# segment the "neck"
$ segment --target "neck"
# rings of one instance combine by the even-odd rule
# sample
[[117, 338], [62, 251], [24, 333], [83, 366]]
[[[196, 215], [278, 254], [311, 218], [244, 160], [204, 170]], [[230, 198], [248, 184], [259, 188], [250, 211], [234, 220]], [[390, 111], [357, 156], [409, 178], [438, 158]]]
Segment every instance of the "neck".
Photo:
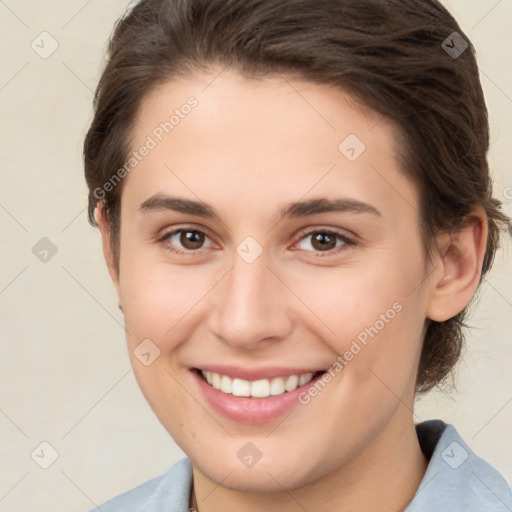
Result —
[[191, 507], [199, 512], [215, 512], [227, 510], [235, 512], [290, 512], [300, 510], [339, 510], [345, 512], [403, 512], [413, 498], [424, 476], [427, 466], [427, 462], [421, 450], [412, 417], [405, 424], [403, 416], [394, 419], [357, 456], [334, 471], [313, 482], [298, 488], [276, 493], [251, 493], [224, 488], [193, 467], [194, 491]]

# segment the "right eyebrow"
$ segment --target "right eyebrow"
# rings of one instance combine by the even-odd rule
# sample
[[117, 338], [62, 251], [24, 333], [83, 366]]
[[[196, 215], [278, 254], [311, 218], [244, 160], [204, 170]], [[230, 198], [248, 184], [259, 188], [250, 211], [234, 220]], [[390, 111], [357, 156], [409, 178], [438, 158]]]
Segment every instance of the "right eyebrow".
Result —
[[210, 206], [198, 201], [164, 195], [160, 194], [156, 194], [144, 201], [139, 207], [139, 211], [146, 212], [166, 210], [174, 211], [186, 214], [194, 215], [206, 218], [215, 218], [220, 220], [220, 218]]

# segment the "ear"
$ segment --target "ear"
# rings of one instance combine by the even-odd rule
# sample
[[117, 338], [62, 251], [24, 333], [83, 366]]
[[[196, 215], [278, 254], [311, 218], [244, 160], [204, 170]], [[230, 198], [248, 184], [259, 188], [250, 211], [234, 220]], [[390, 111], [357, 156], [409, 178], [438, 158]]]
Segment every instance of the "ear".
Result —
[[488, 233], [488, 221], [485, 212], [481, 206], [475, 206], [466, 220], [464, 227], [458, 232], [442, 234], [438, 239], [439, 253], [436, 263], [436, 270], [431, 281], [432, 287], [427, 309], [427, 317], [434, 321], [441, 322], [453, 317], [463, 310], [469, 304], [479, 285], [483, 261], [486, 249]]
[[95, 219], [100, 231], [102, 240], [102, 246], [104, 258], [110, 275], [116, 290], [118, 301], [120, 301], [119, 275], [116, 267], [115, 260], [111, 247], [111, 234], [110, 225], [105, 212], [103, 201], [99, 201], [96, 206], [94, 213]]

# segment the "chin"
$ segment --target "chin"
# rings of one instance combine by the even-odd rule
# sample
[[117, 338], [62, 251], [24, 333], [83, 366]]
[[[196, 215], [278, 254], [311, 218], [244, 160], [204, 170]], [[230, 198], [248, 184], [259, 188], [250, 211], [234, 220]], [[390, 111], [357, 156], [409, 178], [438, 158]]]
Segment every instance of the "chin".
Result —
[[238, 491], [260, 493], [265, 493], [282, 492], [283, 489], [290, 490], [300, 487], [308, 481], [306, 475], [297, 474], [291, 466], [284, 471], [279, 471], [271, 465], [260, 462], [257, 466], [252, 468], [234, 467], [236, 468], [210, 463], [206, 463], [196, 468], [215, 483], [233, 491]]
[[[218, 453], [209, 453], [207, 457], [201, 452], [194, 453], [190, 451], [186, 452], [191, 460], [193, 466], [210, 480], [230, 490], [260, 493], [282, 492], [283, 489], [290, 490], [297, 489], [315, 481], [329, 471], [325, 466], [325, 460], [314, 460], [309, 452], [301, 453], [298, 449], [272, 451], [270, 456], [263, 455], [257, 462], [252, 461], [252, 466], [243, 463], [244, 453], [250, 453], [252, 449], [248, 449], [239, 456], [227, 456], [234, 450], [222, 448]], [[238, 445], [245, 446], [246, 440], [238, 442], [235, 438], [236, 450], [241, 451]]]

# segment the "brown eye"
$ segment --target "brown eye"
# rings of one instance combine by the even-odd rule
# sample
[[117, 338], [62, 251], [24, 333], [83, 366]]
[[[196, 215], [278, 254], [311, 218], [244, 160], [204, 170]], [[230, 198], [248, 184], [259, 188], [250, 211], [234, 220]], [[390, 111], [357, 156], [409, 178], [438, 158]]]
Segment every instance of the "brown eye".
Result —
[[203, 245], [205, 238], [205, 234], [198, 231], [187, 230], [183, 230], [180, 232], [179, 240], [180, 244], [186, 249], [191, 250], [195, 250], [199, 249]]
[[337, 236], [327, 233], [320, 232], [322, 233], [317, 233], [312, 236], [311, 242], [314, 249], [319, 251], [330, 250], [336, 248]]
[[342, 234], [334, 231], [324, 230], [317, 230], [315, 231], [311, 231], [303, 236], [297, 245], [302, 250], [306, 251], [306, 252], [334, 254], [346, 248], [345, 246], [354, 245], [356, 243]]
[[[163, 235], [159, 240], [164, 246], [167, 249], [174, 253], [193, 256], [195, 252], [205, 248], [211, 247], [212, 243], [208, 236], [203, 232], [199, 230], [190, 228], [183, 228], [179, 229], [176, 229]], [[210, 245], [204, 245], [207, 240]]]

